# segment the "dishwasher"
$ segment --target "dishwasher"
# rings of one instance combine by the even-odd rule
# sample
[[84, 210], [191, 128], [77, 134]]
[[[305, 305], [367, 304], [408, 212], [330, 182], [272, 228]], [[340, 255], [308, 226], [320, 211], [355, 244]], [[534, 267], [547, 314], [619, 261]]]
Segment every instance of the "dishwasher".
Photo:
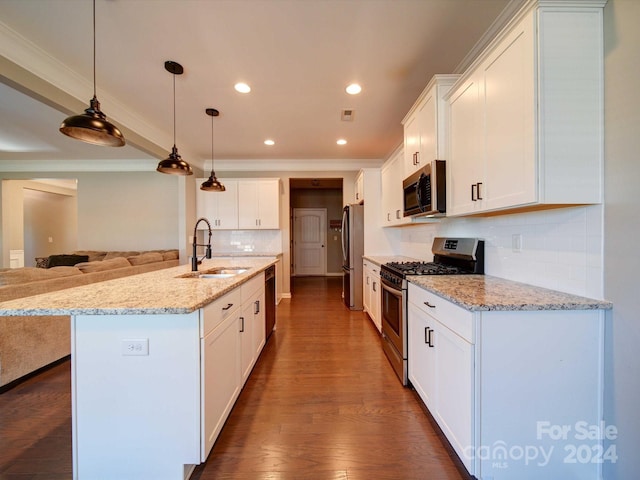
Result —
[[265, 329], [266, 339], [267, 341], [275, 328], [276, 318], [276, 304], [275, 265], [272, 265], [265, 270]]

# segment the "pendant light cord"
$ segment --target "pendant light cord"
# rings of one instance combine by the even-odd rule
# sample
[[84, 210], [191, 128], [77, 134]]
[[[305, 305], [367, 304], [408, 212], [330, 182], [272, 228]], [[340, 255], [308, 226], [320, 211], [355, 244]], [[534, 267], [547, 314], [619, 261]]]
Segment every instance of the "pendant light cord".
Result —
[[94, 99], [96, 96], [96, 11], [95, 0], [93, 0], [93, 81]]
[[175, 83], [175, 72], [173, 75], [173, 118], [174, 146], [175, 148], [176, 140], [176, 104]]
[[211, 115], [211, 173], [213, 173], [213, 115]]

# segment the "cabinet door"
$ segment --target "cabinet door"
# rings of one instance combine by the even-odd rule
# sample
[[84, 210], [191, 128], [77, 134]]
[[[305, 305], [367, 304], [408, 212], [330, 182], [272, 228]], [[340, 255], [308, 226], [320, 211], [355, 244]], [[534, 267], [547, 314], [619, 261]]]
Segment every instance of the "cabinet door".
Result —
[[240, 229], [279, 229], [279, 179], [268, 180], [249, 180], [245, 181], [241, 180], [238, 183], [238, 225]]
[[381, 176], [383, 213], [382, 224], [384, 226], [402, 225], [410, 222], [410, 217], [404, 217], [403, 199], [404, 162], [403, 151], [400, 151], [386, 163], [381, 171]]
[[254, 361], [254, 365], [257, 360], [266, 342], [266, 315], [265, 292], [263, 287], [252, 300], [253, 312], [253, 332], [252, 337], [253, 341]]
[[416, 111], [404, 125], [404, 166], [403, 179], [407, 177], [412, 173], [417, 170], [419, 164], [417, 164], [420, 148], [420, 136], [419, 119]]
[[533, 18], [529, 15], [527, 20], [520, 23], [515, 30], [510, 33], [480, 67], [484, 80], [483, 96], [484, 118], [485, 176], [483, 210], [489, 210], [537, 202], [537, 178], [534, 137], [535, 126]]
[[[220, 230], [225, 229], [238, 229], [237, 182], [232, 180], [223, 181], [226, 189], [224, 192], [209, 192], [200, 190], [199, 185], [207, 179], [196, 179], [196, 206], [197, 216], [206, 218], [210, 222], [212, 229]], [[206, 225], [200, 223], [199, 227], [205, 229]]]
[[435, 375], [436, 364], [434, 347], [431, 346], [433, 337], [433, 327], [436, 322], [413, 303], [408, 302], [408, 378], [425, 404], [433, 414], [436, 410], [434, 390], [436, 386]]
[[371, 299], [372, 285], [371, 270], [369, 265], [367, 262], [363, 262], [363, 308], [368, 314], [371, 310]]
[[243, 303], [242, 311], [240, 316], [239, 329], [241, 341], [241, 360], [242, 382], [243, 385], [249, 375], [254, 364], [255, 358], [253, 344], [253, 332], [254, 328], [253, 319], [253, 305], [250, 300]]
[[362, 171], [357, 175], [355, 183], [355, 203], [362, 203], [364, 200], [364, 174]]
[[226, 189], [224, 192], [204, 192], [207, 194], [215, 196], [218, 208], [216, 217], [217, 221], [212, 227], [216, 229], [238, 229], [238, 197], [237, 192], [238, 186], [237, 181], [231, 180], [223, 181]]
[[[450, 98], [450, 147], [449, 152], [450, 158], [447, 164], [447, 215], [456, 215], [468, 213], [479, 210], [484, 189], [484, 160], [482, 144], [482, 122], [480, 96], [481, 88], [479, 75], [475, 75], [459, 86]], [[481, 192], [478, 196], [478, 187]]]
[[435, 95], [438, 90], [434, 87], [425, 98], [422, 105], [417, 112], [418, 119], [419, 147], [419, 152], [417, 160], [417, 168], [423, 167], [433, 160], [438, 158], [437, 148], [436, 127], [436, 99]]
[[201, 340], [202, 363], [201, 376], [201, 384], [202, 398], [201, 402], [202, 430], [201, 461], [205, 461], [235, 402], [241, 390], [240, 341], [238, 309], [234, 314], [228, 317]]
[[438, 322], [434, 322], [434, 331], [431, 337], [431, 343], [436, 353], [436, 391], [435, 408], [430, 410], [449, 441], [469, 472], [473, 471], [471, 459], [465, 456], [465, 449], [473, 444], [474, 369], [473, 356], [474, 347], [469, 342]]
[[374, 323], [379, 332], [381, 332], [381, 291], [379, 270], [378, 267], [373, 267], [372, 272], [371, 304], [371, 316]]

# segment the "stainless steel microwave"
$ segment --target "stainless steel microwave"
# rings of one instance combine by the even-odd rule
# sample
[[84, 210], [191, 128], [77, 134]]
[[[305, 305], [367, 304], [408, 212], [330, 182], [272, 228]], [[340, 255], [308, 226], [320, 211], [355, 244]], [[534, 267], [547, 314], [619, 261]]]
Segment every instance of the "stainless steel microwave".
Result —
[[446, 185], [445, 160], [433, 160], [432, 162], [414, 173], [403, 181], [404, 203], [404, 216], [443, 216], [446, 211]]

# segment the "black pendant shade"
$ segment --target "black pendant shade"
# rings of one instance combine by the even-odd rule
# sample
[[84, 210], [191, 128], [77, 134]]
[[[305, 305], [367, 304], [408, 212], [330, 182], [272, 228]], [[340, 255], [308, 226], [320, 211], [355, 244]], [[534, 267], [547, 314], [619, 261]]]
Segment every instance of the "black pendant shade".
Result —
[[214, 145], [213, 140], [213, 117], [217, 116], [219, 115], [219, 111], [213, 108], [207, 108], [205, 111], [207, 115], [211, 116], [212, 122], [212, 144], [211, 149], [212, 168], [210, 176], [206, 181], [202, 183], [200, 189], [204, 191], [223, 192], [226, 190], [226, 187], [216, 178], [213, 166], [213, 157], [214, 159], [213, 148]]
[[123, 135], [119, 129], [107, 120], [106, 116], [100, 109], [100, 104], [96, 97], [95, 52], [96, 50], [95, 45], [96, 41], [95, 28], [95, 0], [93, 2], [93, 76], [94, 94], [89, 107], [82, 114], [70, 116], [63, 121], [59, 129], [64, 134], [70, 137], [92, 144], [103, 146], [121, 147], [125, 145], [125, 140]]
[[159, 162], [156, 170], [161, 173], [185, 176], [194, 174], [193, 173], [191, 166], [185, 161], [180, 156], [177, 149], [175, 139], [176, 124], [175, 117], [175, 76], [180, 75], [185, 71], [179, 63], [171, 61], [166, 61], [164, 65], [166, 70], [173, 74], [173, 122], [174, 144], [169, 157]]

